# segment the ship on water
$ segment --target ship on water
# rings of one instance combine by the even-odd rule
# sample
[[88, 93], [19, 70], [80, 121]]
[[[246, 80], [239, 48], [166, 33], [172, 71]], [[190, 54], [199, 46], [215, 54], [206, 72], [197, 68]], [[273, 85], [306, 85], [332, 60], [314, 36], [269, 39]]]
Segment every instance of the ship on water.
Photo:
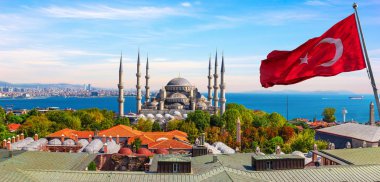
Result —
[[360, 100], [364, 99], [364, 96], [350, 96], [349, 99], [354, 100]]

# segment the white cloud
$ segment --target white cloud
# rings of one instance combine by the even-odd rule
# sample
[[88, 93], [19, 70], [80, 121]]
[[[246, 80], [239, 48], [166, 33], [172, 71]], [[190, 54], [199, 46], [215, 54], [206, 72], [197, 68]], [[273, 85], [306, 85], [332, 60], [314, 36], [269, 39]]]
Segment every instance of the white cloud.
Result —
[[152, 19], [159, 18], [167, 16], [185, 16], [190, 14], [180, 10], [170, 7], [146, 7], [124, 8], [117, 8], [104, 5], [94, 5], [90, 6], [85, 6], [76, 8], [64, 7], [52, 6], [45, 8], [41, 8], [40, 11], [49, 16], [61, 18], [67, 18], [90, 19], [130, 19], [134, 20], [145, 19]]
[[305, 2], [306, 5], [315, 6], [325, 6], [329, 5], [329, 2], [328, 1], [314, 0], [309, 0]]
[[186, 7], [191, 7], [192, 6], [191, 3], [187, 2], [183, 2], [182, 1], [181, 6]]

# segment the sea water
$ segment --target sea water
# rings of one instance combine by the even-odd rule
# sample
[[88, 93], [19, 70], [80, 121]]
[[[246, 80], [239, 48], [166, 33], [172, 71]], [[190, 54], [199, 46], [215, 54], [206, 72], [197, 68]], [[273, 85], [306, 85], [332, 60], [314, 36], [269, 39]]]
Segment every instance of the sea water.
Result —
[[[343, 121], [342, 109], [345, 108], [347, 110], [346, 121], [354, 120], [363, 123], [368, 122], [369, 116], [369, 105], [371, 101], [375, 101], [373, 95], [364, 95], [363, 99], [356, 100], [348, 98], [353, 95], [327, 94], [267, 94], [245, 93], [228, 93], [226, 95], [227, 103], [235, 103], [242, 104], [249, 109], [258, 110], [262, 110], [270, 113], [273, 112], [277, 112], [281, 114], [286, 118], [290, 119], [297, 118], [305, 118], [312, 120], [315, 116], [318, 120], [322, 119], [323, 108], [330, 107], [337, 109], [335, 115], [338, 121]], [[117, 112], [118, 106], [117, 97], [71, 97], [67, 98], [61, 97], [49, 97], [47, 98], [19, 99], [0, 99], [0, 106], [4, 108], [23, 109], [30, 109], [38, 107], [42, 108], [51, 107], [58, 107], [61, 109], [70, 108], [74, 109], [95, 108], [112, 110]], [[132, 112], [136, 112], [136, 102], [135, 97], [125, 97], [125, 113]], [[377, 109], [375, 112], [376, 120], [378, 120]]]

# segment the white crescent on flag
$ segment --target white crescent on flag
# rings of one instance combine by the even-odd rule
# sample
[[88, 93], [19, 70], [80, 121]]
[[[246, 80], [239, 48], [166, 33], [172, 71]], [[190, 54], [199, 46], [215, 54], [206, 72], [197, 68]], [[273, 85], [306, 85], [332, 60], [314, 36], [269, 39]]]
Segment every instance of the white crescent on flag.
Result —
[[326, 38], [322, 40], [316, 45], [318, 45], [322, 43], [327, 43], [334, 44], [336, 49], [335, 56], [329, 61], [320, 65], [321, 66], [325, 67], [329, 67], [336, 63], [341, 57], [343, 53], [343, 45], [341, 39], [337, 38], [338, 39], [330, 38]]

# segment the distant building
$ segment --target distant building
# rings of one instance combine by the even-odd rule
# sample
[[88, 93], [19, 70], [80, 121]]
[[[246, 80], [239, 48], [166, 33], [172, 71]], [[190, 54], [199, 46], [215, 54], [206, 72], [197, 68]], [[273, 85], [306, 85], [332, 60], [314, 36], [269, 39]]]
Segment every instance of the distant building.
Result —
[[[211, 86], [211, 81], [212, 77], [211, 72], [211, 57], [209, 61], [208, 90], [208, 96], [207, 98], [202, 95], [195, 86], [192, 85], [189, 81], [184, 78], [178, 77], [171, 80], [163, 87], [155, 97], [151, 98], [149, 82], [150, 77], [149, 72], [149, 62], [148, 57], [146, 63], [145, 88], [145, 103], [140, 102], [142, 101], [140, 79], [141, 75], [140, 70], [140, 54], [138, 54], [137, 67], [137, 74], [136, 72], [137, 82], [136, 87], [137, 91], [136, 98], [137, 102], [136, 107], [137, 113], [142, 114], [172, 114], [176, 111], [185, 114], [197, 110], [204, 110], [214, 114], [219, 111], [222, 115], [225, 110], [225, 105], [226, 101], [225, 96], [225, 90], [224, 75], [225, 71], [224, 62], [224, 58], [222, 55], [221, 80], [221, 84], [218, 86], [218, 64], [217, 55], [216, 53], [215, 62], [214, 87]], [[119, 90], [121, 90], [120, 95], [122, 94], [121, 81], [119, 81]], [[218, 90], [220, 86], [220, 101], [218, 97]], [[214, 88], [214, 95], [212, 98], [212, 88]], [[122, 98], [119, 98], [119, 106], [121, 103]], [[122, 69], [119, 73], [119, 76], [122, 75]], [[220, 107], [218, 106], [220, 102]]]
[[356, 148], [363, 147], [364, 142], [367, 147], [378, 147], [380, 140], [380, 127], [353, 123], [347, 123], [330, 127], [329, 127], [316, 130], [316, 134], [315, 138], [327, 141], [335, 144], [335, 148], [338, 149], [346, 148], [348, 142], [352, 148]]

